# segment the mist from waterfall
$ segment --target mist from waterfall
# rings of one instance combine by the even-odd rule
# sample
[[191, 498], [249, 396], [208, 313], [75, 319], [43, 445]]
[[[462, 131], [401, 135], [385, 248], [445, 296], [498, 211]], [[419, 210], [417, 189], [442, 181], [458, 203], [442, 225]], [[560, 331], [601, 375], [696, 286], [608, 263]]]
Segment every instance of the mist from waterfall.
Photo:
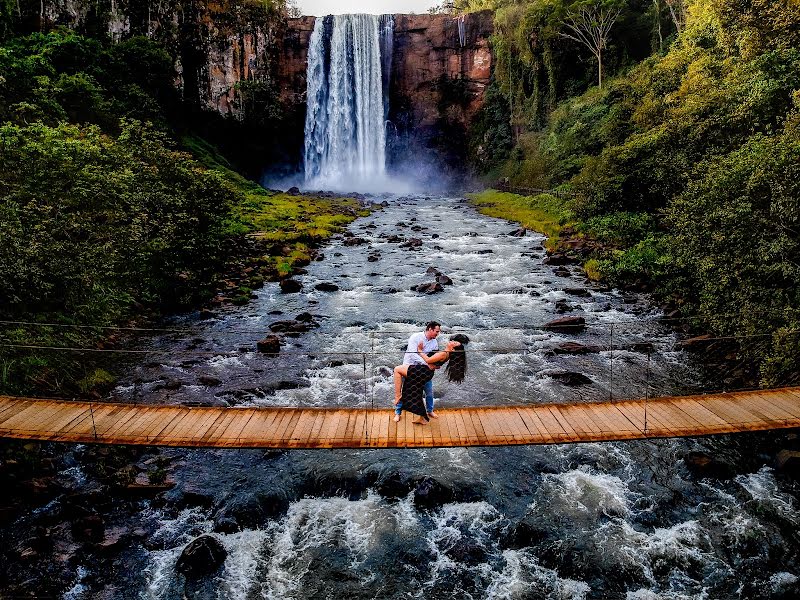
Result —
[[317, 19], [309, 44], [307, 75], [307, 107], [304, 154], [305, 188], [312, 189], [382, 191], [389, 188], [386, 172], [386, 136], [394, 27], [394, 18], [390, 15], [351, 14], [330, 16]]

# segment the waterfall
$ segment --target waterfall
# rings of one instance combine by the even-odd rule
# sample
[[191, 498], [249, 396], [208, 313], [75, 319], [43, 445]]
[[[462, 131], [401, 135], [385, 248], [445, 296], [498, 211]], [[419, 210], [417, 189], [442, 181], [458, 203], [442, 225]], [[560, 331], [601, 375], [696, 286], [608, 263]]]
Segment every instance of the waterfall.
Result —
[[457, 19], [458, 30], [459, 38], [459, 43], [461, 48], [464, 48], [466, 44], [465, 15], [460, 15]]
[[391, 15], [380, 16], [356, 14], [329, 16], [317, 20], [309, 43], [307, 77], [307, 108], [304, 157], [306, 187], [352, 189], [356, 185], [382, 178], [385, 174], [386, 128], [394, 23]]

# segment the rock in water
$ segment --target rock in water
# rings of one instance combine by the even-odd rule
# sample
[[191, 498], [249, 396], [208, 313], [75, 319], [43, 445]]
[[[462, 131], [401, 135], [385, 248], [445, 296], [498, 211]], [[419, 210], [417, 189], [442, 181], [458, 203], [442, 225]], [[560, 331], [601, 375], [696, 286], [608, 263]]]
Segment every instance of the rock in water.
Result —
[[582, 317], [564, 317], [551, 321], [544, 325], [544, 328], [551, 331], [562, 333], [577, 333], [585, 329], [586, 325], [585, 319]]
[[302, 290], [302, 284], [296, 280], [290, 279], [285, 279], [280, 282], [280, 288], [282, 293], [296, 293]]
[[330, 292], [334, 292], [340, 289], [338, 285], [332, 283], [325, 282], [315, 285], [315, 289], [319, 291]]
[[184, 548], [176, 564], [176, 570], [189, 578], [198, 578], [210, 575], [217, 571], [224, 562], [227, 556], [227, 552], [221, 542], [216, 538], [210, 535], [202, 535], [191, 542]]
[[281, 339], [276, 335], [271, 335], [256, 343], [259, 352], [270, 355], [276, 355], [279, 353], [281, 345]]

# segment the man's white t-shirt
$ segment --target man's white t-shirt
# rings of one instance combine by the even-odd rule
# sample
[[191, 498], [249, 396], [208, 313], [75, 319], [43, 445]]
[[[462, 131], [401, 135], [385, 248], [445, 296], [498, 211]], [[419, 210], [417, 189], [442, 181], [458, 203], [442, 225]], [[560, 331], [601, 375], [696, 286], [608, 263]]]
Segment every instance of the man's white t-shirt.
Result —
[[420, 332], [412, 335], [409, 339], [403, 363], [404, 365], [417, 364], [426, 364], [424, 360], [418, 355], [418, 347], [420, 342], [423, 342], [423, 352], [427, 353], [437, 351], [439, 348], [437, 339], [428, 340], [424, 332]]

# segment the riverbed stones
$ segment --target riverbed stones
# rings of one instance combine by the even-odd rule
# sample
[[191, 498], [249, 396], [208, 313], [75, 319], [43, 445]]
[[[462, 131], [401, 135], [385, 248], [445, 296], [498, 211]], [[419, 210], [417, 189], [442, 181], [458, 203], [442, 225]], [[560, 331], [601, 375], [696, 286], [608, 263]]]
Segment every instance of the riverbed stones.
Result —
[[283, 333], [290, 336], [296, 336], [302, 333], [304, 333], [317, 326], [317, 325], [313, 320], [309, 321], [291, 320], [284, 320], [282, 321], [277, 321], [269, 325], [270, 330], [274, 333]]
[[575, 309], [567, 300], [563, 299], [556, 300], [555, 307], [556, 313], [561, 314], [574, 311]]
[[715, 458], [704, 452], [694, 451], [688, 453], [684, 458], [684, 463], [690, 472], [698, 478], [731, 479], [734, 475], [734, 470], [731, 465]]
[[316, 285], [315, 288], [316, 290], [326, 292], [334, 292], [340, 289], [338, 285], [328, 282], [323, 282]]
[[291, 279], [283, 279], [279, 285], [282, 293], [286, 294], [293, 293], [297, 293], [301, 291], [303, 287], [301, 283], [295, 280]]
[[275, 335], [270, 335], [256, 343], [259, 352], [269, 355], [277, 355], [280, 351], [282, 342], [279, 336]]
[[419, 481], [414, 490], [414, 503], [417, 508], [435, 508], [452, 501], [455, 495], [453, 490], [442, 482], [431, 477], [425, 477]]
[[222, 382], [221, 380], [215, 377], [206, 375], [201, 375], [198, 379], [198, 381], [201, 385], [209, 387], [214, 387], [219, 386]]
[[586, 326], [585, 318], [581, 317], [563, 317], [549, 322], [543, 326], [544, 328], [550, 331], [561, 333], [573, 334], [578, 333], [584, 330]]
[[364, 245], [368, 243], [366, 239], [358, 237], [350, 237], [344, 241], [343, 246], [355, 246]]
[[416, 238], [412, 238], [402, 243], [401, 243], [399, 247], [414, 251], [418, 250], [422, 247], [423, 243], [422, 239]]
[[510, 231], [508, 235], [512, 237], [525, 237], [527, 233], [527, 229], [525, 228], [520, 228]]
[[431, 283], [420, 284], [416, 286], [412, 286], [410, 289], [419, 293], [430, 295], [442, 292], [445, 290], [442, 284], [438, 282], [433, 282]]
[[214, 574], [222, 566], [227, 556], [227, 552], [222, 544], [216, 537], [206, 534], [195, 539], [184, 548], [176, 564], [176, 571], [189, 578], [198, 578]]
[[564, 293], [574, 296], [583, 297], [591, 297], [591, 293], [587, 289], [583, 288], [575, 287], [567, 287], [563, 289]]

